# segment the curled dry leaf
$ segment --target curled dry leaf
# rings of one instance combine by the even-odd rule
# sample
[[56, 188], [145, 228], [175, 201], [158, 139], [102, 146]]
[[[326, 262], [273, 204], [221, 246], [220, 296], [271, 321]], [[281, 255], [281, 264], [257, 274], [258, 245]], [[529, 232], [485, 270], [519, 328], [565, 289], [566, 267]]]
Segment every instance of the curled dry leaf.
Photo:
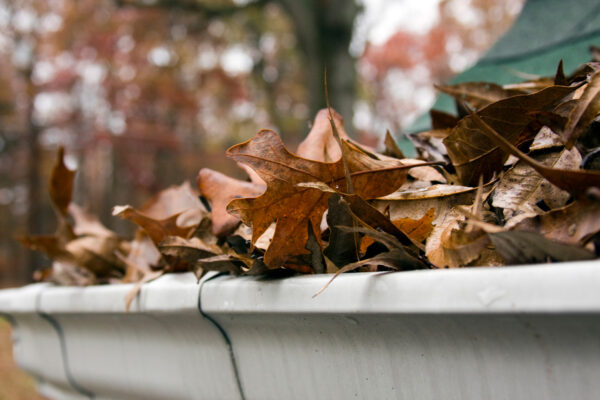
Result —
[[[58, 218], [58, 229], [53, 235], [27, 236], [18, 238], [26, 247], [45, 253], [54, 261], [50, 275], [45, 274], [50, 281], [66, 281], [91, 283], [100, 280], [104, 281], [108, 279], [121, 277], [124, 272], [124, 265], [115, 254], [116, 250], [126, 255], [130, 248], [127, 243], [106, 228], [95, 218], [82, 211], [79, 207], [71, 203], [71, 197], [75, 172], [68, 169], [64, 163], [64, 148], [59, 148], [57, 161], [52, 171], [49, 186], [50, 196]], [[74, 221], [74, 226], [66, 217], [70, 214]], [[86, 273], [81, 272], [81, 268], [86, 269]]]
[[552, 129], [547, 126], [543, 126], [540, 130], [536, 135], [533, 142], [530, 146], [529, 149], [531, 152], [539, 150], [544, 150], [560, 148], [564, 147], [563, 143], [559, 135], [556, 134]]
[[[228, 272], [234, 275], [239, 275], [250, 270], [255, 261], [251, 258], [246, 256], [235, 254], [222, 254], [198, 259], [195, 263], [195, 270], [197, 278], [200, 279], [203, 275], [209, 271]], [[244, 264], [247, 268], [241, 268]]]
[[574, 195], [579, 196], [584, 195], [589, 188], [600, 187], [600, 171], [594, 171], [572, 170], [566, 169], [550, 168], [540, 163], [523, 153], [515, 146], [497, 132], [474, 112], [470, 116], [481, 132], [494, 142], [500, 148], [505, 152], [512, 154], [530, 166], [546, 179], [558, 187]]
[[78, 236], [90, 236], [107, 237], [116, 236], [115, 232], [112, 231], [107, 228], [99, 221], [97, 217], [85, 211], [75, 203], [71, 203], [68, 207], [68, 214], [72, 217], [74, 222], [73, 227], [73, 233]]
[[511, 97], [495, 102], [468, 116], [463, 118], [444, 141], [449, 156], [463, 185], [476, 185], [481, 175], [486, 184], [502, 167], [508, 156], [497, 143], [482, 131], [482, 127], [474, 117], [486, 122], [507, 142], [518, 146], [533, 138], [541, 126], [534, 130], [528, 126], [536, 120], [536, 112], [551, 111], [567, 96], [573, 92], [574, 88], [562, 86], [553, 86], [529, 95], [520, 95]]
[[[564, 206], [570, 197], [569, 193], [560, 189], [535, 172], [531, 166], [519, 161], [515, 166], [502, 176], [492, 195], [492, 206], [504, 210], [504, 216], [507, 220], [514, 215], [524, 212], [543, 213], [538, 204], [542, 201], [547, 207], [555, 208]], [[576, 149], [568, 150], [563, 148], [561, 151], [547, 152], [534, 156], [537, 161], [548, 167], [555, 168], [578, 169], [581, 162], [581, 156]]]
[[188, 239], [176, 236], [168, 236], [158, 244], [158, 248], [162, 256], [166, 259], [169, 266], [168, 269], [176, 271], [185, 271], [194, 270], [198, 260], [216, 255], [222, 254], [221, 248], [215, 245], [206, 244], [199, 239], [195, 237]]
[[435, 161], [446, 162], [449, 160], [448, 153], [444, 144], [443, 140], [450, 135], [451, 131], [449, 127], [446, 129], [438, 129], [422, 132], [415, 134], [407, 135], [411, 142], [415, 145], [419, 158], [430, 161]]
[[49, 189], [50, 197], [59, 217], [67, 215], [67, 210], [71, 201], [75, 171], [68, 169], [64, 162], [64, 148], [60, 147], [57, 154], [57, 161], [53, 168], [51, 173]]
[[[324, 162], [333, 162], [341, 159], [341, 150], [333, 133], [332, 127], [330, 122], [328, 109], [321, 109], [316, 116], [312, 127], [308, 135], [298, 147], [296, 155], [310, 160]], [[335, 110], [331, 110], [334, 123], [341, 139], [349, 139], [343, 125], [343, 119]]]
[[138, 230], [134, 239], [130, 244], [130, 250], [126, 257], [117, 252], [117, 255], [126, 267], [126, 271], [122, 282], [127, 283], [136, 282], [158, 267], [161, 260], [161, 255], [158, 249], [146, 233], [140, 230]]
[[51, 267], [44, 276], [42, 280], [65, 286], [86, 286], [96, 284], [97, 282], [96, 276], [90, 271], [80, 266], [74, 262], [70, 262], [54, 260]]
[[459, 119], [455, 116], [451, 114], [437, 110], [431, 109], [429, 113], [433, 130], [444, 130], [453, 128], [458, 123]]
[[194, 237], [189, 239], [176, 236], [169, 236], [159, 243], [158, 248], [161, 253], [168, 256], [182, 260], [189, 263], [194, 263], [199, 259], [223, 253], [219, 246], [206, 244], [199, 239]]
[[72, 263], [72, 256], [65, 248], [67, 241], [63, 241], [59, 236], [52, 234], [54, 235], [39, 235], [31, 236], [27, 235], [21, 236], [17, 236], [16, 239], [23, 245], [29, 249], [43, 253], [51, 259], [63, 262]]
[[177, 214], [181, 214], [191, 209], [199, 209], [207, 212], [199, 198], [199, 194], [193, 189], [187, 181], [178, 186], [172, 186], [160, 192], [144, 204], [139, 210], [143, 214], [148, 217], [157, 220], [162, 220]]
[[128, 246], [120, 239], [115, 236], [83, 236], [66, 243], [65, 250], [69, 252], [78, 265], [82, 266], [93, 273], [100, 278], [119, 277], [123, 276], [125, 270], [125, 266], [115, 252], [128, 253]]
[[162, 220], [157, 220], [148, 216], [128, 205], [124, 206], [115, 206], [113, 209], [113, 215], [129, 220], [133, 222], [146, 232], [155, 244], [158, 244], [164, 240], [167, 236], [177, 236], [183, 238], [189, 238], [194, 231], [195, 227], [191, 226], [181, 227], [177, 223], [180, 214], [176, 214]]
[[600, 112], [600, 71], [596, 71], [590, 78], [589, 82], [586, 86], [581, 97], [569, 115], [568, 121], [563, 132], [562, 136], [565, 143], [566, 147], [570, 149], [578, 138], [587, 130], [589, 126]]
[[426, 247], [425, 251], [427, 259], [437, 268], [443, 268], [451, 265], [456, 266], [454, 262], [455, 258], [450, 255], [447, 255], [444, 247], [443, 238], [444, 234], [448, 235], [450, 233], [454, 230], [458, 230], [461, 223], [464, 223], [466, 219], [465, 215], [457, 210], [456, 208], [453, 208], [442, 214], [438, 224], [435, 226], [426, 242]]
[[388, 130], [386, 133], [384, 141], [385, 150], [383, 154], [387, 156], [393, 157], [399, 159], [404, 159], [406, 158], [402, 150], [398, 146], [395, 139], [392, 136]]
[[[373, 201], [373, 206], [381, 211], [388, 209], [391, 220], [398, 220], [404, 218], [411, 218], [415, 216], [423, 216], [431, 209], [435, 209], [435, 214], [431, 223], [434, 227], [431, 233], [432, 236], [437, 232], [438, 238], [441, 233], [438, 229], [446, 223], [446, 219], [449, 218], [452, 208], [459, 205], [470, 205], [474, 202], [476, 188], [454, 185], [434, 185], [426, 189], [422, 189], [408, 192], [396, 192]], [[489, 184], [484, 187], [487, 193], [493, 186], [493, 184]], [[429, 238], [426, 245], [431, 246]]]
[[130, 311], [131, 304], [141, 291], [143, 285], [156, 279], [163, 275], [166, 272], [163, 270], [158, 270], [156, 271], [148, 271], [147, 273], [143, 274], [142, 278], [135, 282], [132, 288], [127, 293], [125, 297], [125, 304], [126, 312]]
[[201, 194], [207, 198], [211, 205], [212, 217], [212, 231], [216, 236], [223, 237], [228, 235], [239, 225], [240, 219], [228, 213], [226, 209], [228, 203], [235, 198], [248, 198], [257, 197], [265, 191], [265, 186], [250, 182], [243, 181], [232, 178], [211, 169], [204, 168], [199, 171], [197, 179], [198, 188]]
[[600, 203], [596, 201], [590, 201], [582, 199], [564, 207], [552, 210], [546, 213], [527, 218], [523, 220], [514, 227], [514, 230], [534, 232], [539, 233], [550, 240], [571, 244], [581, 244], [585, 243], [594, 235], [600, 231]]
[[447, 181], [445, 177], [433, 167], [428, 165], [419, 167], [420, 164], [425, 164], [425, 162], [421, 160], [415, 159], [405, 159], [400, 160], [406, 165], [412, 165], [416, 167], [410, 169], [408, 173], [410, 176], [416, 179], [428, 182], [433, 182], [446, 183]]
[[466, 102], [473, 106], [476, 109], [480, 109], [506, 98], [516, 95], [521, 94], [521, 92], [509, 89], [506, 89], [499, 85], [488, 82], [466, 82], [452, 85], [434, 85], [436, 89], [453, 97], [459, 101]]

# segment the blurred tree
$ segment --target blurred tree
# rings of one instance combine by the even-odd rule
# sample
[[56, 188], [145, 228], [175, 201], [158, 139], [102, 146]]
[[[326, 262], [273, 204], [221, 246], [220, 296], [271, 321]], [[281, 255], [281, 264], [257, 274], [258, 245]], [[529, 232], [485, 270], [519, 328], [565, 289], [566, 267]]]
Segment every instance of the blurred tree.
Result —
[[[323, 69], [327, 66], [331, 103], [362, 136], [384, 133], [387, 127], [400, 128], [414, 105], [427, 103], [432, 80], [438, 80], [471, 51], [469, 41], [456, 41], [452, 29], [463, 21], [453, 11], [462, 0], [446, 0], [439, 5], [440, 13], [456, 17], [445, 19], [424, 35], [399, 34], [381, 49], [368, 43], [358, 65], [360, 72], [357, 80], [354, 60], [348, 51], [360, 6], [353, 1], [331, 0], [49, 0], [0, 0], [0, 215], [0, 280], [28, 280], [35, 262], [26, 270], [26, 254], [10, 236], [25, 231], [40, 233], [52, 231], [46, 184], [57, 146], [66, 145], [68, 165], [78, 167], [75, 200], [100, 216], [106, 224], [125, 234], [131, 227], [127, 222], [109, 216], [113, 204], [140, 204], [160, 188], [194, 178], [199, 168], [208, 166], [233, 175], [240, 174], [234, 164], [222, 158], [224, 148], [249, 138], [262, 128], [275, 128], [293, 148], [307, 130], [313, 111], [324, 106]], [[494, 0], [472, 0], [486, 5]]]

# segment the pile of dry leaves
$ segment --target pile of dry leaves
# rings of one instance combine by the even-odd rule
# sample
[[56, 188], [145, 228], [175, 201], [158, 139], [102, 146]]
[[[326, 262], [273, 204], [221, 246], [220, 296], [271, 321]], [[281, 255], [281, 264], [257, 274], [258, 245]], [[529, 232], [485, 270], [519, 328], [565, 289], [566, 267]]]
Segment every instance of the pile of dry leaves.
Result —
[[104, 282], [145, 282], [167, 272], [192, 271], [199, 275], [210, 269], [238, 274], [339, 273], [354, 270], [368, 271], [506, 265], [596, 258], [600, 214], [600, 63], [592, 62], [582, 65], [572, 76], [566, 77], [560, 64], [555, 76], [503, 87], [489, 83], [465, 83], [437, 88], [457, 99], [458, 116], [431, 111], [434, 130], [412, 135], [420, 159], [406, 159], [388, 134], [383, 155], [352, 141], [345, 133], [341, 117], [331, 109], [319, 111], [310, 132], [293, 154], [274, 131], [264, 130], [248, 141], [231, 147], [226, 154], [248, 172], [248, 181], [237, 180], [210, 169], [201, 169], [197, 179], [197, 191], [187, 183], [165, 190], [139, 208], [115, 206], [113, 214], [131, 221], [140, 228], [133, 240], [121, 238], [71, 201], [74, 172], [65, 168], [61, 149], [50, 183], [50, 194], [59, 222], [56, 234], [19, 238], [27, 247], [44, 252], [54, 261], [51, 269], [39, 273], [41, 279], [72, 285], [86, 285]]

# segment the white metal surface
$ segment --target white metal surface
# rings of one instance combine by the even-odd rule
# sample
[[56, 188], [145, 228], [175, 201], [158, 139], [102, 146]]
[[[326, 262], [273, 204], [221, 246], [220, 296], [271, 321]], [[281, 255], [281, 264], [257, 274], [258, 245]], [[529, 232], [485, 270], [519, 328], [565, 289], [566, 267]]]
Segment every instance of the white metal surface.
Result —
[[16, 290], [0, 291], [0, 313], [9, 314], [15, 322], [15, 355], [20, 365], [39, 379], [41, 392], [52, 398], [143, 399], [241, 399], [238, 378], [245, 399], [338, 399], [359, 398], [388, 399], [600, 399], [600, 279], [599, 261], [538, 266], [341, 275], [320, 297], [312, 297], [331, 276], [301, 276], [282, 280], [218, 277], [199, 286], [192, 274], [168, 275], [144, 286], [130, 313], [125, 313], [124, 299], [130, 285], [71, 288], [36, 285]]

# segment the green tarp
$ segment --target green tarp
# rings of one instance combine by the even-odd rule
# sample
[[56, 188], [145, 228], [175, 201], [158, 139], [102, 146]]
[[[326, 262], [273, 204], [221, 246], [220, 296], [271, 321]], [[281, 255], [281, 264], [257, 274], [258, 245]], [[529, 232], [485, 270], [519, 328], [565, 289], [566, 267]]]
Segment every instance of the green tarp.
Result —
[[[528, 0], [514, 24], [509, 30], [474, 66], [454, 78], [451, 83], [470, 81], [484, 81], [504, 84], [522, 81], [518, 74], [523, 73], [544, 76], [553, 76], [559, 61], [563, 60], [565, 72], [570, 74], [577, 66], [591, 59], [589, 45], [600, 45], [600, 0]], [[432, 108], [452, 113], [456, 113], [453, 100], [448, 95], [441, 95]], [[429, 114], [423, 114], [406, 132], [415, 132], [430, 129]]]

